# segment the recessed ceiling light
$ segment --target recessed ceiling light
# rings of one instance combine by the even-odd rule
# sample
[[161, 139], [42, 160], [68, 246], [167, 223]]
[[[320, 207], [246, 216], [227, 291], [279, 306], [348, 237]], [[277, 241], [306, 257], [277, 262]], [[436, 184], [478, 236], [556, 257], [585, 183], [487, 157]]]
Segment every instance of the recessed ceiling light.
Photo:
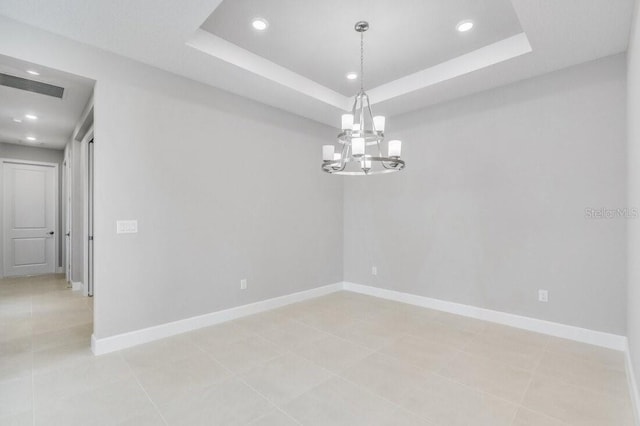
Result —
[[32, 136], [28, 136], [27, 135], [26, 140], [33, 142], [37, 141], [36, 140], [36, 138]]
[[253, 19], [252, 24], [253, 28], [259, 31], [263, 31], [267, 29], [269, 25], [267, 20], [263, 18], [257, 18]]
[[469, 20], [464, 20], [460, 22], [459, 22], [456, 26], [457, 31], [462, 32], [466, 32], [472, 29], [474, 25], [473, 21]]
[[354, 80], [358, 78], [358, 74], [355, 72], [350, 72], [346, 74], [346, 78], [350, 80]]
[[12, 118], [13, 122], [18, 123], [22, 123], [22, 120], [19, 118], [13, 118], [13, 120]]
[[32, 120], [37, 120], [38, 118], [38, 116], [31, 114], [25, 114], [25, 118]]
[[37, 76], [41, 74], [37, 71], [33, 70], [26, 70], [26, 72], [32, 75], [33, 75]]

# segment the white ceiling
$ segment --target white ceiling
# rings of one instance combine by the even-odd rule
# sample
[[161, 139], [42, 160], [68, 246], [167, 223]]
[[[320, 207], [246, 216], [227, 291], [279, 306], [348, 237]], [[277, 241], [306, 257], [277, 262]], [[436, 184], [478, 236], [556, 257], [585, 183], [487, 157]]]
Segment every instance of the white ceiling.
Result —
[[[62, 149], [70, 139], [77, 123], [92, 94], [94, 82], [92, 80], [0, 55], [0, 73], [54, 85], [65, 89], [62, 99], [0, 85], [0, 142], [33, 146], [55, 149]], [[40, 73], [39, 77], [28, 74], [25, 70], [34, 70]], [[37, 120], [26, 119], [25, 114], [31, 114], [37, 116]], [[27, 141], [26, 136], [36, 137], [36, 142]], [[14, 122], [14, 118], [21, 119], [21, 123]]]
[[[412, 0], [381, 0], [355, 1], [333, 0], [314, 1], [286, 0], [225, 0], [215, 10], [202, 26], [205, 31], [291, 70], [346, 96], [353, 96], [359, 87], [358, 81], [346, 80], [346, 73], [360, 70], [360, 36], [354, 29], [354, 24], [363, 19], [370, 22], [370, 30], [365, 33], [365, 71], [367, 88], [372, 88], [438, 64], [523, 32], [510, 0], [458, 0], [436, 1]], [[269, 30], [262, 32], [255, 31], [250, 24], [253, 17], [262, 17], [269, 22]], [[472, 31], [461, 33], [456, 30], [456, 24], [470, 18], [477, 24]]]
[[[88, 2], [84, 0], [0, 0], [0, 14], [54, 33], [123, 55], [140, 61], [336, 127], [341, 110], [349, 108], [349, 87], [339, 80], [344, 74], [346, 60], [357, 61], [359, 54], [357, 34], [352, 30], [354, 21], [362, 18], [370, 20], [371, 29], [366, 36], [366, 74], [373, 78], [367, 86], [376, 113], [395, 115], [587, 61], [626, 51], [634, 0], [510, 0], [511, 7], [503, 0], [397, 0], [393, 2], [373, 0], [326, 0], [335, 10], [318, 10], [324, 2], [312, 0], [228, 0], [221, 7], [222, 14], [230, 4], [236, 14], [230, 19], [230, 29], [211, 29], [221, 0], [183, 0], [178, 2], [150, 0], [117, 0]], [[262, 39], [252, 40], [242, 26], [248, 27], [253, 16], [264, 16], [272, 23]], [[279, 22], [307, 22], [306, 36], [289, 40], [278, 31]], [[453, 31], [457, 16], [472, 16], [477, 28], [462, 37]], [[312, 64], [298, 53], [309, 33], [330, 41], [327, 45], [317, 41], [310, 44], [309, 51], [314, 53]], [[369, 10], [372, 4], [393, 4], [388, 11]], [[387, 39], [396, 40], [411, 38], [411, 47], [399, 41], [386, 43]], [[236, 7], [235, 3], [256, 8], [255, 13]], [[368, 17], [356, 12], [368, 9]], [[206, 21], [207, 32], [199, 28]], [[424, 29], [414, 22], [425, 22]], [[264, 41], [269, 37], [275, 39], [273, 43]], [[215, 30], [228, 39], [215, 35]], [[411, 22], [411, 29], [402, 27]]]

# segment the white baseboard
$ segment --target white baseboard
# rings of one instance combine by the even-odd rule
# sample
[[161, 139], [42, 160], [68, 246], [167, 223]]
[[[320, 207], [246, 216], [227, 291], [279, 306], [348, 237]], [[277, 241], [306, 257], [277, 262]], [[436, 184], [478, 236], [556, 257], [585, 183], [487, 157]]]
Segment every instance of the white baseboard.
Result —
[[59, 266], [57, 267], [56, 268], [56, 273], [64, 273], [64, 271], [63, 267]]
[[91, 340], [91, 349], [95, 355], [104, 354], [175, 335], [239, 318], [277, 308], [290, 304], [321, 296], [342, 290], [342, 282], [329, 285], [270, 299], [211, 313], [143, 329], [117, 335], [98, 339], [93, 334]]
[[71, 281], [72, 289], [74, 291], [78, 291], [83, 289], [83, 285], [82, 282], [77, 282]]
[[549, 335], [581, 342], [621, 351], [625, 351], [627, 344], [627, 337], [573, 326], [527, 317], [442, 300], [359, 284], [344, 282], [343, 289], [354, 292], [428, 308], [514, 327]]
[[633, 364], [631, 358], [630, 348], [627, 341], [627, 344], [625, 350], [625, 360], [626, 370], [629, 392], [635, 419], [635, 424], [640, 426], [640, 396], [638, 392], [638, 388], [634, 371]]

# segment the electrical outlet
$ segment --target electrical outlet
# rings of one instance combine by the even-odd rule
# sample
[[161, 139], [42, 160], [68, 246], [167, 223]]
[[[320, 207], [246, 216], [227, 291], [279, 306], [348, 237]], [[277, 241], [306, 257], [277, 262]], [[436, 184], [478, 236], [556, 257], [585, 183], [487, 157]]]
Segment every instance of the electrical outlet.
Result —
[[543, 289], [539, 289], [538, 292], [538, 300], [541, 302], [548, 302], [548, 291]]
[[241, 279], [240, 282], [240, 289], [243, 290], [247, 289], [247, 279]]
[[377, 274], [377, 268], [378, 267], [374, 266], [372, 268], [372, 275], [376, 276]]

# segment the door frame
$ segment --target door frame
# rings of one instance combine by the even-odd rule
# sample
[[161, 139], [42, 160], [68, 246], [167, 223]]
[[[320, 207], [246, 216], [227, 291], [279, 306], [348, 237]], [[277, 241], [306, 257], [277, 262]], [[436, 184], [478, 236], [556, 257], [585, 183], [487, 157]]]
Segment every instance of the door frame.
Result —
[[84, 213], [83, 222], [83, 236], [84, 240], [83, 249], [83, 282], [84, 286], [83, 291], [85, 296], [93, 297], [94, 290], [93, 285], [93, 212], [93, 197], [94, 193], [93, 182], [93, 160], [94, 128], [92, 124], [81, 143], [85, 148], [80, 150], [82, 159], [81, 164], [82, 173], [84, 177], [83, 182], [83, 209]]
[[67, 282], [71, 283], [71, 267], [72, 253], [71, 240], [72, 218], [72, 209], [71, 200], [72, 182], [71, 163], [68, 150], [65, 150], [64, 154], [63, 169], [63, 196], [62, 205], [64, 212], [63, 230], [61, 230], [61, 237], [64, 238], [64, 261], [62, 267], [64, 268], [65, 278]]
[[56, 273], [58, 269], [59, 243], [59, 184], [59, 165], [56, 163], [45, 162], [8, 158], [3, 158], [0, 158], [0, 249], [0, 277], [5, 278], [4, 263], [4, 247], [5, 243], [4, 226], [4, 204], [5, 200], [4, 187], [4, 167], [6, 163], [53, 167], [54, 171], [54, 258], [53, 273]]

